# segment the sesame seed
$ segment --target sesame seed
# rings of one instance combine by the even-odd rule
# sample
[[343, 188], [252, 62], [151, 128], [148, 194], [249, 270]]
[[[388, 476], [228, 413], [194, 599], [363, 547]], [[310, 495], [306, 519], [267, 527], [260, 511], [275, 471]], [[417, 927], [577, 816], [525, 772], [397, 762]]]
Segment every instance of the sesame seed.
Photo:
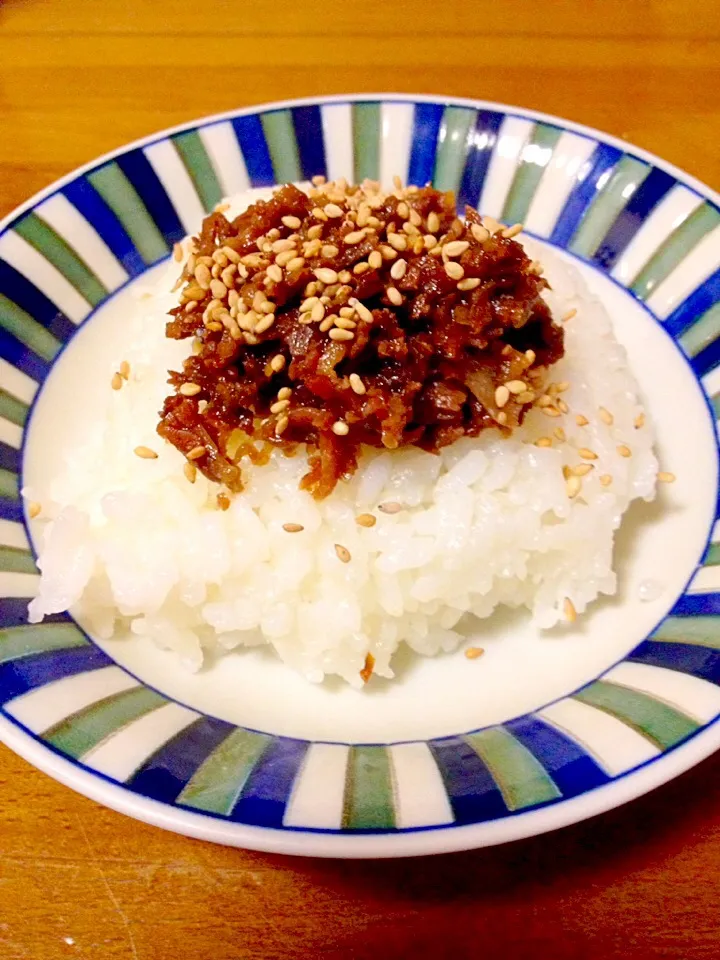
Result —
[[189, 397], [195, 396], [197, 394], [202, 390], [199, 384], [190, 382], [186, 382], [181, 385], [179, 389], [179, 393], [184, 396]]
[[186, 461], [183, 467], [183, 471], [186, 478], [191, 484], [195, 483], [197, 475], [197, 469], [194, 463]]
[[173, 245], [173, 256], [175, 261], [181, 262], [183, 258], [183, 249], [181, 243], [178, 242]]
[[588, 425], [589, 421], [584, 415], [578, 414], [575, 418], [577, 426], [584, 426]]
[[392, 179], [393, 179], [393, 184], [396, 190], [400, 192], [403, 188], [402, 185], [402, 181], [399, 175], [395, 174]]
[[310, 240], [318, 239], [322, 236], [323, 227], [322, 223], [314, 225], [307, 230], [307, 235]]
[[296, 249], [296, 241], [290, 239], [290, 238], [278, 239], [272, 243], [272, 252], [276, 254], [287, 251], [290, 251]]
[[563, 399], [560, 398], [556, 400], [556, 404], [558, 408], [563, 414], [567, 414], [569, 412], [569, 408], [567, 404]]
[[270, 406], [270, 414], [276, 414], [284, 412], [290, 405], [290, 401], [287, 399], [277, 401]]
[[236, 292], [231, 289], [234, 282], [234, 276], [237, 271], [237, 267], [233, 264], [230, 264], [222, 270], [220, 278], [230, 292]]
[[437, 246], [437, 239], [435, 235], [431, 234], [427, 234], [422, 238], [423, 242], [423, 247], [427, 250], [431, 250]]
[[208, 267], [204, 264], [200, 264], [195, 268], [194, 275], [195, 279], [200, 287], [204, 290], [209, 288], [211, 280], [211, 273]]
[[293, 273], [299, 271], [305, 264], [305, 258], [301, 256], [296, 256], [291, 259], [287, 262], [286, 267], [288, 273]]
[[636, 429], [642, 428], [645, 423], [645, 414], [642, 412], [635, 418], [634, 425]]
[[369, 266], [373, 269], [380, 269], [382, 265], [383, 260], [383, 256], [381, 252], [376, 249], [369, 254], [368, 258], [368, 262]]
[[547, 394], [541, 394], [537, 400], [536, 405], [541, 408], [548, 407], [552, 405], [552, 398]]
[[462, 292], [474, 290], [480, 285], [481, 281], [479, 278], [464, 278], [457, 283], [457, 289]]
[[326, 177], [323, 175], [314, 175], [311, 181], [314, 186], [319, 186], [326, 183]]
[[429, 233], [436, 234], [440, 227], [440, 220], [438, 215], [435, 211], [431, 211], [428, 215], [427, 220], [427, 228]]
[[229, 499], [225, 493], [219, 493], [216, 498], [217, 505], [220, 510], [224, 511], [228, 510], [231, 504]]
[[403, 201], [397, 205], [397, 213], [401, 218], [406, 219], [409, 217], [410, 211], [409, 206]]
[[599, 481], [601, 485], [605, 487], [609, 486], [612, 482], [612, 476], [608, 474], [604, 474], [599, 477]]
[[363, 527], [367, 528], [371, 528], [375, 525], [377, 521], [375, 517], [372, 514], [366, 513], [364, 514], [358, 515], [355, 519], [356, 524]]
[[389, 501], [378, 505], [378, 509], [385, 514], [392, 515], [399, 513], [403, 510], [403, 505], [398, 502]]
[[522, 232], [523, 228], [523, 224], [517, 223], [513, 225], [502, 230], [501, 236], [507, 239], [513, 238]]
[[349, 377], [350, 386], [354, 393], [359, 395], [363, 395], [366, 393], [366, 389], [365, 385], [360, 377], [357, 373], [351, 373]]
[[657, 480], [662, 483], [672, 483], [676, 481], [676, 477], [673, 473], [664, 471], [660, 471], [657, 475]]
[[404, 278], [407, 268], [407, 261], [402, 258], [395, 261], [392, 266], [390, 272], [391, 279], [398, 280]]
[[343, 421], [336, 421], [332, 426], [332, 432], [339, 436], [344, 436], [348, 435], [349, 431], [348, 424]]
[[295, 523], [286, 523], [281, 526], [283, 530], [289, 533], [298, 533], [303, 531], [305, 527], [301, 524]]
[[301, 221], [298, 217], [290, 215], [282, 217], [281, 222], [287, 227], [292, 230], [298, 229], [301, 225]]
[[562, 322], [567, 322], [572, 319], [577, 315], [577, 309], [573, 308], [560, 318]]
[[311, 213], [314, 218], [323, 221], [327, 221], [328, 217], [326, 213], [320, 208], [316, 207], [312, 209]]
[[319, 325], [319, 331], [325, 333], [332, 329], [335, 323], [337, 318], [333, 315], [328, 315]]
[[300, 306], [300, 310], [303, 312], [311, 311], [316, 304], [320, 302], [320, 299], [316, 296], [311, 296], [303, 300]]
[[342, 545], [336, 543], [334, 547], [336, 555], [341, 562], [345, 563], [349, 563], [351, 559], [351, 555], [348, 549]]
[[397, 256], [397, 251], [391, 246], [385, 245], [381, 245], [379, 250], [384, 260], [394, 260]]
[[411, 222], [407, 221], [402, 224], [402, 229], [404, 233], [410, 237], [416, 237], [420, 235], [418, 228]]
[[285, 400], [290, 398], [292, 394], [292, 389], [287, 386], [281, 388], [278, 392], [277, 396], [278, 400]]
[[566, 621], [571, 623], [576, 621], [577, 617], [577, 613], [576, 609], [574, 605], [570, 599], [566, 597], [563, 604], [564, 614]]
[[186, 455], [186, 458], [191, 461], [197, 460], [203, 456], [207, 453], [206, 447], [203, 445], [198, 445], [190, 450]]
[[461, 280], [464, 275], [463, 267], [458, 263], [452, 261], [444, 263], [444, 268], [447, 275], [454, 280]]
[[492, 235], [504, 229], [503, 225], [493, 217], [487, 216], [483, 216], [482, 221], [483, 225], [490, 235]]
[[116, 371], [111, 378], [111, 388], [116, 391], [121, 389], [124, 381], [121, 375]]
[[235, 250], [228, 246], [225, 246], [221, 248], [224, 254], [230, 262], [237, 264], [240, 262], [240, 256]]
[[275, 313], [268, 313], [255, 324], [254, 331], [255, 334], [262, 334], [271, 328], [275, 321]]
[[130, 372], [131, 370], [130, 365], [127, 360], [122, 360], [119, 366], [119, 371], [120, 375], [126, 382], [129, 378]]
[[362, 261], [354, 265], [353, 270], [353, 275], [361, 275], [369, 270], [371, 265], [366, 261]]
[[516, 396], [517, 401], [522, 404], [532, 403], [535, 399], [535, 395], [532, 391], [526, 390]]
[[329, 330], [329, 338], [335, 341], [349, 341], [354, 339], [354, 332], [334, 327]]
[[325, 307], [322, 302], [318, 301], [313, 306], [311, 310], [311, 320], [314, 322], [320, 322], [325, 315]]
[[543, 448], [552, 447], [552, 438], [543, 436], [539, 438], [535, 443], [536, 446]]
[[226, 298], [228, 292], [226, 286], [218, 279], [213, 279], [210, 285], [210, 289], [213, 297], [221, 301]]
[[334, 203], [327, 203], [323, 209], [325, 214], [330, 218], [334, 218], [333, 219], [342, 217], [344, 212], [341, 207]]
[[373, 317], [371, 311], [360, 301], [355, 298], [348, 302], [352, 305], [360, 318], [360, 319], [368, 323], [373, 323]]
[[396, 306], [400, 306], [403, 302], [403, 298], [400, 292], [397, 288], [393, 286], [389, 286], [386, 290], [387, 296], [391, 303]]
[[465, 657], [470, 660], [474, 660], [480, 658], [485, 652], [483, 648], [475, 647], [468, 647], [464, 652]]
[[339, 252], [338, 247], [333, 244], [326, 244], [321, 247], [321, 253], [324, 258], [332, 258], [337, 256]]
[[469, 242], [457, 240], [444, 244], [442, 249], [445, 256], [451, 258], [459, 256], [469, 248]]
[[28, 505], [28, 516], [32, 519], [36, 518], [42, 511], [42, 507], [40, 503], [34, 501], [30, 501]]
[[333, 284], [338, 282], [338, 275], [336, 271], [329, 268], [322, 267], [324, 268], [319, 268], [313, 271], [316, 278], [325, 284]]
[[158, 455], [155, 451], [148, 447], [140, 445], [134, 448], [134, 452], [137, 457], [144, 459], [157, 459]]
[[622, 444], [617, 446], [617, 453], [622, 457], [627, 458], [631, 457], [632, 453], [631, 449], [626, 445]]
[[473, 223], [470, 228], [473, 236], [478, 243], [484, 243], [490, 236], [489, 230], [479, 224]]
[[275, 372], [279, 372], [283, 370], [286, 364], [285, 358], [282, 354], [278, 354], [274, 356], [270, 362], [271, 369]]
[[582, 459], [589, 460], [595, 460], [599, 458], [596, 452], [590, 449], [586, 448], [578, 448], [578, 454]]
[[283, 273], [281, 268], [278, 264], [273, 264], [268, 266], [266, 270], [266, 275], [272, 280], [277, 283], [281, 282], [283, 277]]
[[557, 440], [561, 442], [565, 442], [566, 436], [564, 429], [562, 427], [558, 427], [553, 430], [553, 434]]
[[354, 245], [361, 242], [365, 236], [364, 231], [361, 230], [357, 231], [353, 231], [345, 235], [343, 239], [343, 242], [348, 245]]
[[520, 380], [512, 380], [505, 383], [505, 385], [509, 392], [513, 394], [519, 394], [527, 390], [527, 385], [524, 381]]
[[392, 248], [397, 251], [403, 251], [407, 249], [407, 240], [405, 236], [395, 233], [388, 233], [387, 240]]
[[510, 392], [507, 385], [499, 385], [495, 391], [495, 402], [497, 407], [501, 408], [505, 406], [509, 400], [510, 396]]
[[535, 362], [536, 358], [536, 352], [531, 349], [525, 350], [525, 356], [528, 361], [531, 365]]
[[575, 498], [580, 493], [582, 486], [582, 478], [572, 475], [566, 479], [566, 493], [569, 498]]
[[614, 421], [613, 415], [604, 407], [599, 407], [599, 417], [604, 423], [608, 425], [612, 425]]
[[347, 317], [341, 316], [334, 316], [334, 323], [338, 328], [348, 330], [354, 330], [357, 326], [356, 322], [351, 319]]
[[594, 468], [594, 464], [585, 463], [579, 464], [571, 468], [571, 473], [576, 476], [581, 477], [585, 476], [591, 472]]

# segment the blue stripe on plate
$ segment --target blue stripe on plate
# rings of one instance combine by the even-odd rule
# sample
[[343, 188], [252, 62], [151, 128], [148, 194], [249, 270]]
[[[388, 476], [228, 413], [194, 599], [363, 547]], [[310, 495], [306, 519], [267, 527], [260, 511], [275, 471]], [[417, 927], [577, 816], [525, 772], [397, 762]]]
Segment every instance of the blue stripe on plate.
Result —
[[437, 147], [437, 141], [444, 110], [443, 105], [419, 103], [415, 105], [412, 139], [412, 147], [408, 173], [408, 184], [423, 186], [432, 181], [434, 170]]
[[62, 192], [66, 197], [95, 229], [131, 277], [144, 272], [145, 265], [139, 252], [115, 214], [88, 180], [81, 177], [64, 187]]
[[173, 803], [177, 797], [200, 766], [207, 758], [227, 737], [236, 728], [231, 724], [212, 717], [201, 717], [176, 735], [159, 749], [127, 782], [130, 789], [161, 802]]
[[259, 116], [255, 115], [234, 118], [232, 124], [243, 155], [248, 175], [253, 187], [270, 186], [275, 183], [274, 173], [271, 159]]
[[555, 225], [549, 241], [564, 248], [569, 244], [587, 210], [596, 196], [598, 188], [598, 181], [614, 167], [623, 156], [621, 151], [606, 144], [598, 143], [589, 161], [578, 173], [577, 178], [578, 182], [571, 192]]
[[293, 108], [292, 114], [295, 133], [303, 178], [309, 181], [313, 176], [320, 175], [327, 176], [327, 171], [320, 106], [315, 105]]
[[24, 344], [7, 331], [0, 329], [0, 356], [37, 382], [42, 382], [50, 372], [50, 364], [31, 350]]
[[675, 642], [662, 642], [647, 640], [642, 643], [627, 657], [627, 661], [654, 665], [675, 670], [698, 677], [720, 686], [720, 651], [698, 645]]
[[590, 756], [574, 740], [532, 715], [528, 715], [504, 724], [505, 728], [513, 734], [536, 758], [546, 769], [565, 798], [572, 797], [607, 783], [610, 779]]
[[592, 259], [596, 263], [608, 271], [612, 269], [620, 255], [628, 245], [653, 209], [677, 182], [672, 176], [659, 168], [653, 168], [632, 196], [609, 230]]
[[477, 206], [489, 165], [497, 141], [497, 137], [504, 115], [495, 112], [482, 110], [478, 113], [474, 132], [471, 137], [466, 164], [462, 177], [457, 200], [458, 209], [462, 209], [466, 205]]
[[666, 320], [663, 325], [669, 334], [673, 337], [678, 337], [690, 327], [708, 310], [720, 300], [720, 269], [713, 274], [686, 299], [676, 309]]
[[[0, 627], [11, 627], [27, 624], [27, 612], [28, 606], [31, 601], [30, 598], [2, 598], [0, 601]], [[71, 619], [67, 613], [59, 613], [46, 616], [43, 620], [43, 624], [62, 622], [71, 622]]]
[[0, 469], [8, 470], [14, 473], [19, 473], [21, 460], [19, 451], [0, 440]]
[[29, 691], [59, 679], [110, 666], [114, 663], [103, 651], [91, 644], [83, 646], [41, 653], [0, 664], [0, 703], [3, 704]]
[[442, 777], [457, 824], [467, 824], [489, 820], [505, 816], [508, 811], [501, 794], [486, 765], [464, 739], [460, 736], [427, 742], [430, 748]]
[[720, 339], [717, 339], [689, 361], [692, 368], [699, 378], [712, 371], [720, 362]]
[[7, 498], [0, 497], [0, 519], [22, 522], [24, 518], [23, 517], [22, 501], [19, 499], [15, 500]]
[[137, 149], [118, 157], [115, 161], [122, 170], [140, 197], [164, 238], [171, 245], [185, 237], [185, 232], [173, 205], [152, 166], [142, 150]]
[[275, 737], [267, 746], [250, 774], [230, 815], [231, 820], [271, 828], [282, 828], [285, 811], [296, 776], [309, 746], [308, 742], [282, 737]]
[[51, 332], [59, 340], [68, 341], [77, 328], [60, 310], [57, 306], [20, 273], [4, 260], [0, 260], [0, 290], [5, 296]]
[[680, 598], [669, 612], [668, 616], [679, 617], [687, 616], [720, 615], [720, 594], [718, 593], [692, 595], [688, 594]]

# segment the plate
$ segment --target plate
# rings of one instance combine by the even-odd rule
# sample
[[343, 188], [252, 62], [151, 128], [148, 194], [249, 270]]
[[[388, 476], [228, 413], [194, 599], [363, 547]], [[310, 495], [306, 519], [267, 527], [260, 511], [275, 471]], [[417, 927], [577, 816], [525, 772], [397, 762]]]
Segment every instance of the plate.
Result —
[[[665, 162], [598, 131], [534, 112], [486, 102], [403, 95], [359, 96], [278, 103], [208, 118], [146, 138], [98, 160], [49, 187], [0, 224], [0, 735], [9, 747], [65, 784], [119, 811], [174, 831], [225, 844], [302, 855], [357, 857], [415, 855], [471, 848], [542, 833], [610, 809], [678, 775], [720, 747], [720, 544], [716, 418], [720, 409], [720, 217], [717, 194]], [[657, 505], [634, 510], [616, 541], [619, 598], [598, 603], [576, 628], [537, 636], [519, 615], [499, 614], [483, 626], [484, 658], [470, 663], [460, 653], [417, 662], [400, 656], [397, 681], [372, 683], [361, 693], [335, 684], [309, 685], [263, 651], [234, 654], [191, 675], [162, 651], [125, 640], [98, 641], [66, 614], [28, 626], [25, 609], [37, 586], [32, 528], [18, 491], [40, 471], [51, 469], [54, 447], [88, 400], [84, 374], [117, 336], [129, 298], [169, 257], [173, 247], [224, 195], [316, 175], [432, 183], [504, 222], [524, 221], [526, 234], [572, 263], [607, 306], [656, 424], [661, 461], [679, 477]]]

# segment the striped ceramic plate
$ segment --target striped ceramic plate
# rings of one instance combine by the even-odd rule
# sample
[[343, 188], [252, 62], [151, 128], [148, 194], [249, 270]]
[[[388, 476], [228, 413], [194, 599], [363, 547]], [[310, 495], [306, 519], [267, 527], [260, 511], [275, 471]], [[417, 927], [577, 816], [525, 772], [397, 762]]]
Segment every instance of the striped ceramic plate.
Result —
[[[720, 214], [717, 195], [666, 163], [598, 132], [550, 117], [488, 103], [389, 96], [286, 103], [215, 117], [146, 139], [99, 160], [46, 190], [0, 224], [0, 677], [0, 737], [37, 766], [82, 792], [136, 817], [199, 837], [257, 848], [321, 855], [366, 856], [424, 853], [493, 843], [555, 828], [618, 804], [674, 776], [720, 746], [720, 535], [716, 529], [717, 475], [716, 415], [720, 410]], [[226, 194], [318, 174], [435, 184], [502, 221], [526, 223], [526, 231], [571, 258], [613, 310], [627, 316], [630, 357], [651, 366], [642, 386], [662, 380], [656, 407], [661, 446], [688, 475], [675, 495], [671, 532], [639, 543], [656, 582], [638, 584], [650, 603], [607, 605], [575, 646], [569, 638], [550, 670], [510, 638], [469, 671], [431, 660], [386, 696], [309, 691], [285, 677], [268, 680], [251, 658], [248, 668], [263, 702], [238, 673], [211, 683], [175, 677], [158, 651], [135, 657], [94, 641], [66, 614], [29, 627], [25, 612], [37, 579], [20, 493], [25, 439], [35, 431], [34, 404], [62, 349], [80, 325], [118, 304], [132, 281], [168, 257], [171, 248]]]

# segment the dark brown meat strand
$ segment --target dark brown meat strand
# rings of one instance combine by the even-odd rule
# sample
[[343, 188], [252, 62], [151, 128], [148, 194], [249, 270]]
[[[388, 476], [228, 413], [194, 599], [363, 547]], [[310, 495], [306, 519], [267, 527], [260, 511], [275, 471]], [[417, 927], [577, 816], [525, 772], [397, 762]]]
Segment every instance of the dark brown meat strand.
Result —
[[[165, 402], [157, 432], [185, 454], [204, 446], [206, 452], [194, 462], [206, 475], [233, 490], [241, 489], [240, 462], [245, 455], [260, 463], [274, 444], [292, 452], [300, 442], [308, 445], [310, 469], [301, 484], [319, 498], [329, 495], [339, 479], [354, 473], [362, 445], [392, 449], [411, 443], [433, 452], [463, 436], [475, 436], [490, 426], [510, 432], [522, 419], [546, 379], [547, 369], [563, 355], [563, 335], [540, 296], [546, 285], [518, 243], [497, 233], [478, 243], [470, 226], [482, 223], [477, 211], [467, 207], [464, 222], [456, 217], [453, 195], [426, 188], [405, 196], [405, 203], [421, 217], [420, 234], [428, 234], [427, 215], [436, 213], [441, 226], [434, 232], [442, 244], [463, 239], [471, 244], [456, 260], [467, 278], [479, 278], [477, 288], [463, 292], [448, 274], [439, 250], [405, 251], [343, 284], [330, 285], [331, 299], [326, 316], [356, 297], [372, 311], [372, 324], [358, 320], [352, 341], [335, 341], [315, 323], [299, 323], [299, 306], [318, 267], [349, 270], [386, 242], [386, 228], [394, 223], [399, 233], [398, 197], [390, 195], [374, 213], [382, 225], [352, 246], [342, 240], [358, 226], [342, 217], [323, 222], [322, 244], [338, 247], [337, 256], [310, 258], [297, 273], [278, 282], [268, 281], [264, 271], [274, 255], [261, 259], [258, 271], [235, 283], [241, 299], [248, 304], [259, 289], [275, 304], [275, 323], [263, 334], [248, 337], [219, 324], [212, 330], [200, 319], [213, 294], [205, 293], [191, 314], [181, 305], [172, 311], [166, 334], [173, 338], [198, 337], [197, 351], [169, 381], [177, 392], [184, 382], [200, 385], [194, 397], [174, 392]], [[297, 233], [299, 249], [318, 220], [310, 212], [328, 202], [324, 196], [310, 198], [290, 184], [279, 190], [270, 201], [257, 203], [230, 223], [221, 212], [208, 215], [195, 242], [196, 257], [209, 256], [224, 245], [244, 256], [258, 253], [257, 241], [275, 227], [282, 237]], [[292, 388], [287, 427], [279, 438], [275, 433], [278, 417], [269, 411], [282, 387]], [[529, 390], [498, 409], [494, 393], [499, 384], [521, 379]], [[404, 277], [392, 280], [389, 271], [398, 256], [408, 261]], [[392, 305], [386, 289], [394, 285], [404, 297], [401, 306]], [[352, 390], [349, 376], [356, 372], [366, 388], [362, 396]], [[286, 359], [284, 368], [275, 374], [269, 364], [278, 353]], [[332, 429], [337, 420], [349, 425], [347, 435], [338, 436]], [[302, 220], [294, 231], [281, 222], [288, 215]]]

